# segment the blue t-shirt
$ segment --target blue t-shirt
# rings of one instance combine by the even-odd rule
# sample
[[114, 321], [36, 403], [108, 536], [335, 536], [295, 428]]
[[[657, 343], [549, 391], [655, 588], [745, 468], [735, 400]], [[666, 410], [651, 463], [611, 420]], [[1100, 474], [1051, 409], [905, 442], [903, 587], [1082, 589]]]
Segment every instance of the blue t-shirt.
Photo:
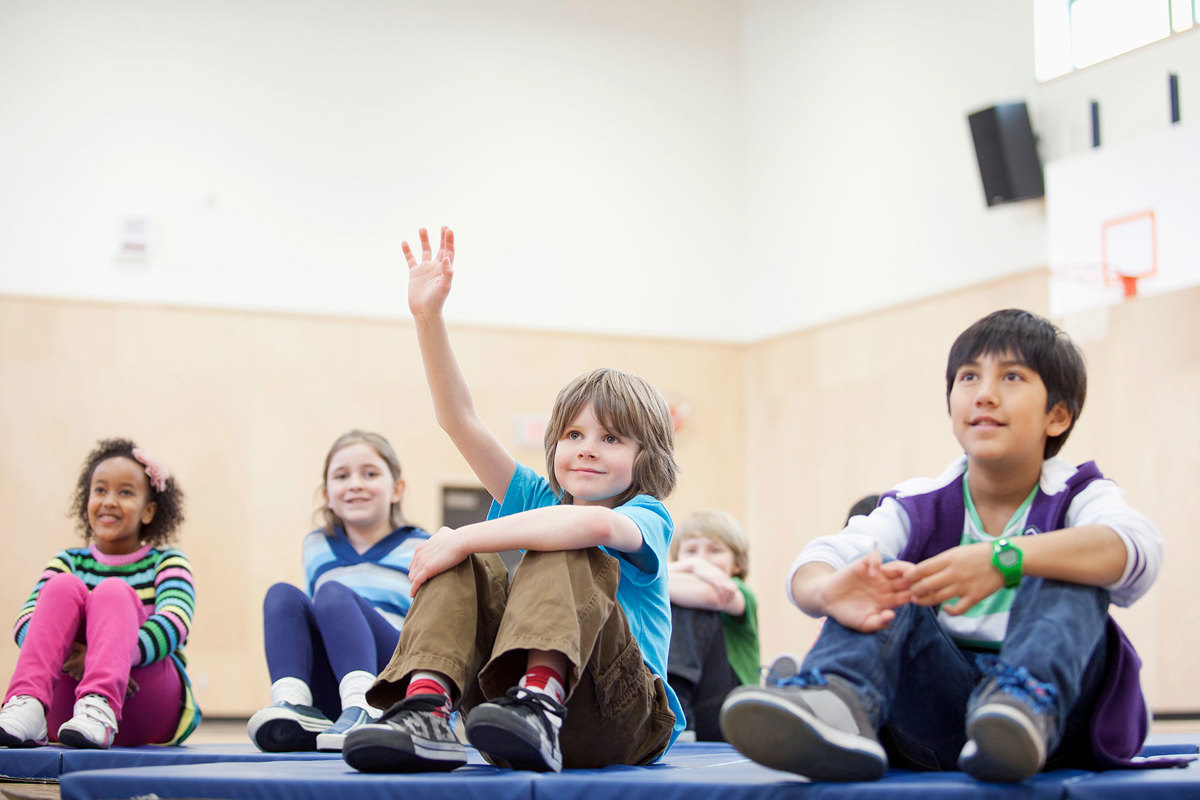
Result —
[[[667, 554], [673, 531], [673, 520], [663, 504], [652, 496], [641, 494], [612, 510], [632, 520], [641, 532], [643, 545], [637, 553], [627, 553], [605, 547], [601, 549], [618, 560], [620, 575], [616, 598], [624, 612], [633, 636], [638, 643], [645, 664], [661, 679], [676, 721], [671, 739], [671, 745], [686, 725], [683, 710], [667, 679], [667, 659], [671, 634], [671, 618], [667, 571]], [[533, 509], [559, 504], [560, 499], [552, 490], [548, 481], [519, 462], [501, 503], [493, 502], [488, 515], [489, 520]]]

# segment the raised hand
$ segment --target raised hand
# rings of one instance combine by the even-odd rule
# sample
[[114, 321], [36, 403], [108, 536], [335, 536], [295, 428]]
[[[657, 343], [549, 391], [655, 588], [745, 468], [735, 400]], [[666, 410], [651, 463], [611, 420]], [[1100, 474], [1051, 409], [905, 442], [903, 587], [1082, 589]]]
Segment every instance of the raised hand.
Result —
[[904, 574], [913, 566], [905, 562], [894, 561], [883, 563], [881, 553], [874, 551], [828, 576], [820, 590], [820, 597], [826, 613], [844, 626], [866, 633], [874, 632], [887, 627], [895, 616], [893, 609], [910, 601], [910, 593]]
[[402, 250], [407, 262], [409, 273], [409, 308], [414, 317], [439, 313], [450, 291], [453, 274], [454, 246], [454, 235], [450, 228], [442, 226], [440, 244], [436, 257], [433, 256], [427, 230], [423, 227], [419, 231], [421, 258], [419, 263], [407, 241], [402, 243]]

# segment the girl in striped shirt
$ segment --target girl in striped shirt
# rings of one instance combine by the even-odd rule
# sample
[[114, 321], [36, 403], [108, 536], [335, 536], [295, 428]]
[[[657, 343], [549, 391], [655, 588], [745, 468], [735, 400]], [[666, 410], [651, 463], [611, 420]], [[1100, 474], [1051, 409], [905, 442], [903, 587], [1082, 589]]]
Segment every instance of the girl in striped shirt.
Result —
[[183, 649], [193, 618], [194, 594], [190, 565], [182, 552], [167, 545], [183, 518], [183, 494], [164, 465], [126, 439], [101, 440], [83, 464], [72, 507], [86, 546], [61, 550], [48, 564], [16, 619], [13, 636], [21, 650], [0, 714], [0, 747], [42, 746], [52, 739], [66, 746], [94, 748], [178, 743], [191, 733], [200, 720], [186, 675]]

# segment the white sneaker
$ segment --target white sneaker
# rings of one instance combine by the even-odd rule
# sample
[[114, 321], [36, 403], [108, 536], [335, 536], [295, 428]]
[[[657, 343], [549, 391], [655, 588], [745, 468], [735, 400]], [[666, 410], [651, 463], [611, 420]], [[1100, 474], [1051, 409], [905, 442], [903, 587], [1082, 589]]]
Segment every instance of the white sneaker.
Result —
[[58, 729], [58, 741], [63, 745], [80, 748], [107, 749], [112, 745], [117, 729], [117, 721], [114, 712], [105, 698], [97, 694], [88, 694], [76, 701], [74, 707], [74, 716]]
[[47, 744], [47, 732], [45, 710], [37, 699], [28, 695], [16, 695], [0, 708], [0, 747], [28, 747], [43, 746]]

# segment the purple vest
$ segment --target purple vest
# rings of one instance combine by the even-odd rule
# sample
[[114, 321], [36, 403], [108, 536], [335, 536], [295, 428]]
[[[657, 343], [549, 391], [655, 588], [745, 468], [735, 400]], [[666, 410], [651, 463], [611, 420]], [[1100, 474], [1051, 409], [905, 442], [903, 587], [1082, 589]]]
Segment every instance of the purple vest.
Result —
[[[1148, 731], [1148, 714], [1139, 679], [1141, 661], [1129, 640], [1110, 616], [1107, 621], [1105, 682], [1098, 696], [1091, 723], [1091, 743], [1094, 756], [1104, 767], [1137, 768], [1180, 765], [1191, 759], [1160, 759], [1131, 761], [1141, 750]], [[961, 480], [954, 480], [945, 486], [924, 494], [900, 495], [893, 491], [884, 495], [898, 501], [909, 515], [911, 534], [898, 559], [917, 563], [960, 544], [966, 514]], [[1039, 489], [1030, 508], [1024, 533], [1030, 535], [1062, 529], [1071, 500], [1089, 484], [1103, 477], [1093, 461], [1079, 466], [1062, 492], [1049, 496]]]

